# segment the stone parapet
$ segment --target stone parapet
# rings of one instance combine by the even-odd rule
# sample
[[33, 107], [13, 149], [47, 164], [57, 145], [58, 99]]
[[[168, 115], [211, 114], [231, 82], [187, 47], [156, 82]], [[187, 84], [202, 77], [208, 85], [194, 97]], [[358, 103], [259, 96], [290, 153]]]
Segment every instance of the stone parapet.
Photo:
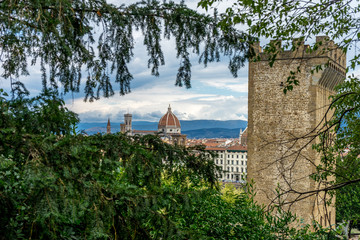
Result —
[[316, 58], [320, 64], [327, 65], [340, 73], [345, 76], [346, 74], [346, 54], [331, 40], [326, 36], [317, 36], [315, 46], [310, 49], [309, 45], [305, 45], [304, 41], [300, 38], [292, 40], [292, 50], [286, 50], [282, 49], [282, 40], [271, 40], [269, 45], [271, 50], [265, 52], [261, 47], [259, 42], [257, 42], [252, 45], [255, 55], [252, 61], [268, 61], [276, 54], [275, 60], [289, 60], [304, 59], [302, 60], [312, 59]]

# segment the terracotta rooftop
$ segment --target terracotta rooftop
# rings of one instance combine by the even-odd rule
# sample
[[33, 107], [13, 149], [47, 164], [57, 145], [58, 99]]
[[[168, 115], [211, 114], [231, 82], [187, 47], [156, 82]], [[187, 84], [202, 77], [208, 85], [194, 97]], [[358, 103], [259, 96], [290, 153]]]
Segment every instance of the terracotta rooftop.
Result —
[[145, 130], [132, 130], [133, 133], [157, 133], [157, 131]]
[[205, 142], [207, 143], [203, 143], [203, 145], [211, 147], [211, 146], [214, 147], [218, 146], [220, 143], [212, 142]]
[[238, 150], [247, 151], [247, 146], [239, 145], [233, 145], [235, 146], [228, 147], [227, 150]]
[[227, 149], [224, 147], [206, 147], [205, 150], [218, 151], [224, 151]]

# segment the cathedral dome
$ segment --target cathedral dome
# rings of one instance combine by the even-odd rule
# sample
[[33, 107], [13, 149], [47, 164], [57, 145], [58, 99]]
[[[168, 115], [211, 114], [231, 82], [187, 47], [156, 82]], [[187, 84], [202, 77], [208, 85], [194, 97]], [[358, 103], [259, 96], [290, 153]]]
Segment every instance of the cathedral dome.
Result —
[[172, 114], [170, 104], [168, 110], [166, 114], [162, 116], [158, 124], [158, 131], [167, 134], [179, 134], [181, 133], [181, 129], [180, 122], [173, 112]]

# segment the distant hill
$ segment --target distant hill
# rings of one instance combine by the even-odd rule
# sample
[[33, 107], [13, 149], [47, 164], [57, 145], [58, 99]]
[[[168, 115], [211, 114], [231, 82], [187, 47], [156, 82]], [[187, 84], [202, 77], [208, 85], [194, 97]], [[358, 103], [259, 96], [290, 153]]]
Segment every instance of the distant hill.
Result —
[[199, 138], [235, 138], [239, 137], [239, 134], [240, 128], [231, 129], [221, 128], [210, 128], [206, 129], [201, 129], [185, 131], [182, 131], [182, 133], [187, 135], [187, 138], [192, 138], [190, 139]]
[[[183, 134], [187, 134], [189, 138], [218, 138], [222, 137], [227, 138], [231, 138], [238, 137], [240, 129], [244, 129], [247, 125], [247, 121], [241, 120], [228, 120], [224, 121], [214, 120], [181, 120], [181, 129]], [[89, 134], [95, 134], [99, 132], [106, 132], [106, 128], [107, 122], [101, 123], [82, 123], [82, 122], [78, 124], [78, 130], [82, 131], [82, 130]], [[158, 122], [137, 121], [133, 121], [133, 129], [140, 130], [156, 130], [157, 128]], [[115, 123], [111, 123], [111, 129], [113, 133], [120, 131], [120, 123], [113, 122]]]
[[247, 121], [241, 120], [228, 120], [224, 121], [214, 120], [183, 120], [181, 121], [180, 122], [182, 131], [187, 131], [191, 130], [204, 129], [218, 128], [229, 129], [242, 128], [242, 129], [246, 128], [247, 124]]

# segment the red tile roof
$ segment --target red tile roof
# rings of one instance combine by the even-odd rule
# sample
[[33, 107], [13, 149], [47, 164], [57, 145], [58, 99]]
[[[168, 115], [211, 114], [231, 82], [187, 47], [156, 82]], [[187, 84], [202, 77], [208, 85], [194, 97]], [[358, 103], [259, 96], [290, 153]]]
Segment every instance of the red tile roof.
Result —
[[157, 133], [157, 131], [145, 130], [132, 130], [132, 133], [153, 133], [153, 134]]
[[203, 143], [203, 145], [211, 147], [211, 146], [214, 147], [218, 146], [220, 143], [210, 142], [205, 142], [207, 143]]
[[233, 145], [235, 146], [228, 147], [227, 150], [236, 150], [247, 151], [247, 146], [239, 145]]
[[206, 147], [205, 150], [216, 151], [224, 151], [227, 149], [224, 147]]

